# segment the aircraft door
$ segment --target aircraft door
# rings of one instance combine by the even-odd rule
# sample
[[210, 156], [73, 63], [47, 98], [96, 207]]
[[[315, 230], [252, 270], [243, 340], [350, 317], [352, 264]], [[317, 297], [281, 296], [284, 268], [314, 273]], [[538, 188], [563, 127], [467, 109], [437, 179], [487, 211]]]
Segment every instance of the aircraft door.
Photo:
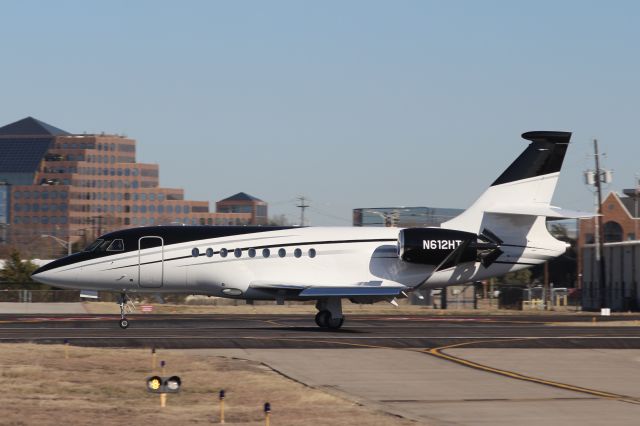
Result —
[[[138, 253], [138, 283], [141, 288], [157, 288], [162, 287], [164, 275], [164, 243], [162, 237], [152, 236], [145, 236], [140, 238], [138, 244], [139, 248]], [[155, 248], [155, 250], [147, 250]]]

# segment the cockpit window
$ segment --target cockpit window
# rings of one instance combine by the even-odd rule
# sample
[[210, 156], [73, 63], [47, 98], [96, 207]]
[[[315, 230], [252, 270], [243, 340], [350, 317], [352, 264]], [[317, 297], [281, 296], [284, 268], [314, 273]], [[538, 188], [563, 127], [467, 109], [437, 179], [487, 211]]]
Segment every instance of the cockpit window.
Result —
[[93, 251], [103, 243], [105, 241], [102, 239], [98, 239], [84, 249], [85, 252], [91, 252]]
[[106, 251], [107, 249], [107, 247], [109, 247], [111, 243], [111, 240], [105, 240], [100, 246], [95, 249], [95, 251], [102, 252]]
[[113, 252], [124, 251], [124, 243], [122, 239], [114, 239], [108, 247], [107, 250], [109, 252]]

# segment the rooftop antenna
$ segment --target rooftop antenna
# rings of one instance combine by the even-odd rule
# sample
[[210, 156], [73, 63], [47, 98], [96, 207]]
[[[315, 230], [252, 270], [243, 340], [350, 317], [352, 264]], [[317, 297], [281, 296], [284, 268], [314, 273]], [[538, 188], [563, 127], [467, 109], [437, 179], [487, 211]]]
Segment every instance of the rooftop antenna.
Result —
[[300, 196], [296, 198], [299, 202], [299, 203], [296, 207], [300, 208], [301, 209], [300, 220], [300, 226], [305, 226], [305, 209], [311, 206], [309, 206], [309, 205], [304, 202], [308, 199], [304, 196]]

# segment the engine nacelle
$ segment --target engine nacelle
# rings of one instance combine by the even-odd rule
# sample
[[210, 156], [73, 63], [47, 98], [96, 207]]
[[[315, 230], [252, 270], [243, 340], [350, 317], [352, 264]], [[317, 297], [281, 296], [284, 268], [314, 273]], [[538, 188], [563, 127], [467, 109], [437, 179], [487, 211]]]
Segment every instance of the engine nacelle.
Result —
[[437, 228], [409, 228], [400, 230], [398, 241], [398, 255], [401, 260], [411, 263], [439, 266], [454, 250], [465, 243], [466, 247], [459, 255], [457, 259], [458, 263], [476, 261], [478, 254], [478, 235], [471, 233], [462, 231]]

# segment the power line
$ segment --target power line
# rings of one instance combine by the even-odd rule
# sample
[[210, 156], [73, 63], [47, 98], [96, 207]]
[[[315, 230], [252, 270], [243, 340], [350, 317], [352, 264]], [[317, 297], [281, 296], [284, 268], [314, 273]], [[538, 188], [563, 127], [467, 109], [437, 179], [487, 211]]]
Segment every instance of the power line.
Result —
[[300, 226], [305, 226], [305, 209], [311, 206], [305, 203], [306, 199], [307, 200], [305, 196], [300, 196], [296, 198], [298, 199], [299, 203], [296, 207], [300, 208], [301, 209], [300, 216]]

